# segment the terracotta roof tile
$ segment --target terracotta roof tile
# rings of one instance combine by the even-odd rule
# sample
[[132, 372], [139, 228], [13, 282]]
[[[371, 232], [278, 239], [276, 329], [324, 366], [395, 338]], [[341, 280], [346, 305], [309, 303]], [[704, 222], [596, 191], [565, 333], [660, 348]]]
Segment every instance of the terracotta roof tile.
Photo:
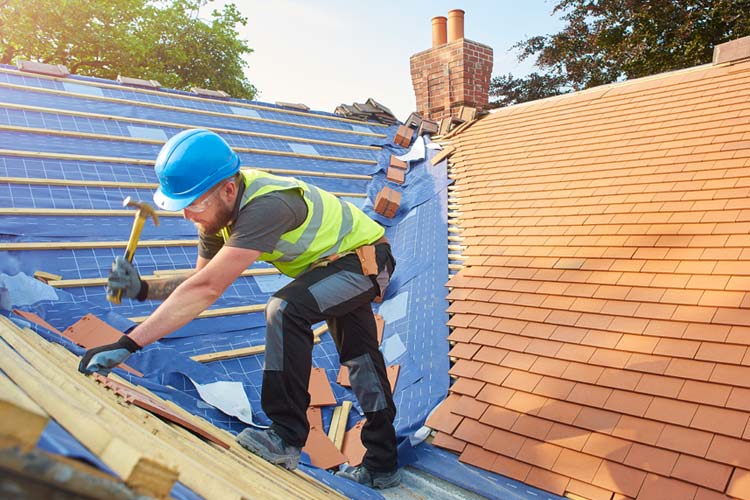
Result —
[[500, 429], [494, 429], [484, 444], [484, 448], [491, 451], [510, 457], [515, 457], [524, 444], [527, 438], [518, 434]]
[[589, 436], [589, 431], [580, 428], [558, 423], [554, 423], [550, 428], [545, 439], [545, 441], [553, 443], [565, 448], [581, 451]]
[[741, 469], [737, 469], [730, 482], [727, 492], [728, 495], [745, 500], [750, 498], [750, 471]]
[[612, 496], [612, 492], [608, 490], [586, 483], [571, 478], [567, 486], [567, 492], [574, 494], [589, 500], [611, 500]]
[[449, 372], [450, 375], [463, 377], [472, 378], [477, 371], [484, 365], [480, 362], [463, 359], [459, 359], [451, 368]]
[[747, 412], [743, 412], [703, 405], [699, 405], [690, 425], [692, 428], [705, 430], [735, 437], [742, 437], [750, 416]]
[[750, 411], [750, 389], [744, 389], [735, 387], [732, 388], [728, 399], [725, 405], [729, 408], [737, 409], [746, 411]]
[[646, 473], [633, 468], [608, 461], [603, 461], [592, 481], [595, 485], [636, 498], [645, 479]]
[[643, 483], [642, 488], [638, 496], [638, 500], [662, 500], [668, 498], [676, 500], [694, 500], [698, 487], [677, 480], [649, 474]]
[[546, 490], [558, 495], [562, 495], [566, 490], [569, 478], [562, 475], [556, 474], [547, 470], [536, 467], [532, 467], [529, 473], [526, 477], [525, 482], [538, 488]]
[[705, 361], [714, 361], [718, 363], [727, 363], [740, 364], [747, 351], [747, 346], [742, 346], [727, 344], [721, 344], [714, 342], [702, 342], [700, 348], [695, 355], [695, 359], [699, 359]]
[[433, 445], [453, 451], [460, 454], [464, 450], [466, 443], [460, 440], [455, 438], [449, 434], [441, 432], [437, 432], [432, 441]]
[[675, 452], [662, 449], [637, 443], [633, 443], [625, 458], [624, 463], [632, 467], [659, 474], [666, 476], [670, 475], [680, 455]]
[[648, 374], [643, 374], [635, 388], [636, 391], [643, 393], [674, 398], [676, 398], [679, 392], [682, 388], [685, 382], [684, 380], [677, 378]]
[[459, 457], [460, 461], [485, 469], [489, 469], [495, 462], [497, 455], [494, 453], [477, 446], [470, 444], [469, 443]]
[[499, 429], [504, 429], [508, 430], [511, 429], [518, 418], [520, 414], [518, 412], [499, 406], [490, 406], [485, 412], [480, 419], [480, 422], [484, 423]]
[[589, 437], [584, 446], [582, 451], [591, 455], [617, 462], [623, 462], [633, 444], [631, 442], [616, 438], [600, 433], [592, 433]]
[[601, 408], [607, 400], [613, 391], [603, 387], [587, 384], [579, 383], [573, 387], [566, 400], [578, 403], [599, 408]]
[[[461, 359], [450, 371], [459, 379], [450, 392], [475, 399], [479, 406], [463, 405], [460, 412], [491, 429], [492, 451], [468, 444], [461, 459], [560, 493], [568, 492], [592, 499], [727, 498], [719, 492], [727, 481], [740, 498], [750, 498], [744, 487], [750, 465], [750, 315], [750, 273], [743, 264], [750, 262], [750, 156], [744, 144], [750, 141], [750, 111], [745, 96], [750, 80], [750, 62], [729, 66], [710, 66], [675, 72], [497, 110], [457, 136], [452, 162], [462, 213], [460, 220], [467, 268], [450, 279], [452, 341], [460, 342], [450, 355]], [[581, 466], [562, 472], [556, 468], [574, 455], [599, 464], [592, 472]], [[537, 450], [561, 450], [553, 465], [548, 454]], [[455, 437], [446, 445], [461, 449], [463, 441]], [[465, 420], [462, 433], [474, 427]]]
[[694, 455], [701, 457], [705, 456], [708, 450], [714, 435], [710, 433], [667, 424], [665, 426], [656, 443], [659, 446], [664, 448]]
[[568, 449], [563, 449], [552, 468], [553, 471], [566, 476], [577, 479], [584, 482], [591, 483], [598, 469], [603, 462], [600, 458]]
[[639, 373], [624, 371], [619, 369], [605, 368], [597, 381], [597, 385], [600, 386], [599, 389], [604, 389], [608, 387], [629, 390], [634, 390], [643, 375]]
[[461, 396], [455, 395], [449, 395], [442, 403], [438, 405], [427, 420], [426, 425], [432, 428], [448, 433], [452, 433], [458, 425], [463, 419], [462, 417], [453, 413], [453, 411], [456, 407], [461, 399]]
[[622, 438], [641, 443], [655, 445], [658, 441], [665, 427], [665, 424], [653, 421], [627, 416], [621, 416], [614, 427], [611, 434]]
[[641, 417], [646, 413], [646, 411], [653, 400], [652, 396], [647, 396], [631, 392], [618, 390], [613, 390], [603, 407], [608, 410]]
[[522, 413], [516, 420], [511, 429], [512, 431], [525, 436], [539, 440], [543, 440], [550, 429], [552, 425], [552, 422], [527, 414]]
[[477, 395], [480, 391], [484, 385], [484, 382], [479, 381], [471, 379], [461, 378], [456, 381], [450, 388], [450, 392], [457, 394], [463, 394], [468, 395], [473, 397]]
[[648, 419], [685, 426], [689, 426], [698, 408], [698, 404], [689, 403], [665, 398], [655, 397], [644, 415]]
[[733, 465], [747, 469], [750, 469], [750, 441], [716, 435], [711, 443], [708, 451], [705, 456], [706, 459], [729, 465]]
[[546, 442], [533, 439], [525, 439], [515, 456], [515, 458], [529, 464], [537, 466], [546, 469], [551, 469], [563, 449], [558, 446]]
[[483, 424], [470, 418], [466, 418], [461, 422], [453, 433], [453, 436], [458, 439], [482, 447], [489, 437], [493, 430], [491, 426]]
[[489, 469], [491, 471], [522, 482], [525, 481], [532, 467], [519, 461], [514, 460], [498, 455]]
[[734, 468], [729, 466], [686, 455], [680, 455], [671, 473], [672, 477], [681, 479], [685, 481], [703, 486], [718, 491], [724, 491]]

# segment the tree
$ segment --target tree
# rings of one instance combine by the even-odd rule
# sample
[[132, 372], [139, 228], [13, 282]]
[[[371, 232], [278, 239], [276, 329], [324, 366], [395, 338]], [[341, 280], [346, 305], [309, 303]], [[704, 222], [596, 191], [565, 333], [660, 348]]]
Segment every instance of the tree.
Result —
[[490, 95], [498, 98], [496, 106], [507, 105], [628, 79], [635, 78], [707, 63], [711, 61], [714, 46], [738, 38], [750, 35], [750, 0], [559, 0], [553, 9], [553, 14], [561, 13], [567, 24], [561, 32], [552, 35], [534, 36], [516, 44], [511, 48], [520, 50], [519, 61], [536, 55], [535, 66], [543, 70], [522, 78], [515, 78], [510, 74], [493, 78], [490, 87]]
[[165, 87], [186, 90], [193, 86], [223, 90], [235, 97], [252, 99], [258, 92], [243, 74], [247, 64], [243, 57], [253, 52], [246, 42], [238, 38], [237, 25], [245, 26], [247, 21], [232, 2], [212, 12], [210, 21], [197, 18], [198, 9], [212, 0], [7, 0], [0, 4], [0, 63], [13, 64], [16, 57], [45, 63], [65, 65], [72, 73], [111, 79], [121, 75], [159, 81]]

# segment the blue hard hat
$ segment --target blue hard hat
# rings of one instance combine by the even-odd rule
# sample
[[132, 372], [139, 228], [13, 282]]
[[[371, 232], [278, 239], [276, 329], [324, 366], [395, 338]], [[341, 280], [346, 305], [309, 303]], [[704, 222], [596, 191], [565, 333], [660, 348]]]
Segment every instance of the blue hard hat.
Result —
[[220, 136], [213, 132], [203, 129], [188, 129], [174, 136], [165, 143], [156, 159], [155, 171], [159, 181], [159, 186], [153, 197], [155, 204], [160, 208], [171, 211], [177, 211], [185, 208], [219, 182], [232, 176], [240, 170], [240, 158]]

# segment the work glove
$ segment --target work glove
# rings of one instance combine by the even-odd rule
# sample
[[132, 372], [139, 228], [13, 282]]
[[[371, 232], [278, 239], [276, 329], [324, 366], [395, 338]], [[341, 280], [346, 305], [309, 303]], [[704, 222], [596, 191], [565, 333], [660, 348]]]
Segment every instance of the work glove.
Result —
[[126, 335], [122, 335], [118, 341], [114, 343], [90, 349], [85, 352], [79, 364], [78, 368], [80, 372], [88, 375], [95, 372], [100, 374], [106, 376], [112, 368], [123, 362], [142, 347], [140, 346]]
[[140, 300], [144, 300], [142, 292], [144, 288], [144, 282], [140, 277], [135, 267], [122, 256], [116, 258], [112, 265], [107, 284], [107, 294], [114, 295], [120, 290], [122, 290], [122, 295], [128, 298], [137, 298]]

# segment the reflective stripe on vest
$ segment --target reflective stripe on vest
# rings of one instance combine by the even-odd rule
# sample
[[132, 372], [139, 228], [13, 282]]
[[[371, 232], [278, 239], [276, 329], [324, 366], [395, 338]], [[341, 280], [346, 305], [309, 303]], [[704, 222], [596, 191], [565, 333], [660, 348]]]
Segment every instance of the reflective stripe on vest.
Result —
[[[384, 234], [384, 229], [351, 203], [341, 200], [327, 192], [296, 179], [282, 177], [251, 169], [241, 171], [246, 186], [241, 202], [241, 208], [257, 197], [276, 191], [295, 189], [300, 191], [307, 206], [307, 216], [304, 222], [297, 228], [282, 234], [273, 252], [260, 254], [259, 259], [270, 262], [283, 273], [293, 277], [300, 274], [312, 263], [324, 257], [349, 251], [377, 240]], [[219, 233], [226, 241], [230, 235], [227, 227]]]

